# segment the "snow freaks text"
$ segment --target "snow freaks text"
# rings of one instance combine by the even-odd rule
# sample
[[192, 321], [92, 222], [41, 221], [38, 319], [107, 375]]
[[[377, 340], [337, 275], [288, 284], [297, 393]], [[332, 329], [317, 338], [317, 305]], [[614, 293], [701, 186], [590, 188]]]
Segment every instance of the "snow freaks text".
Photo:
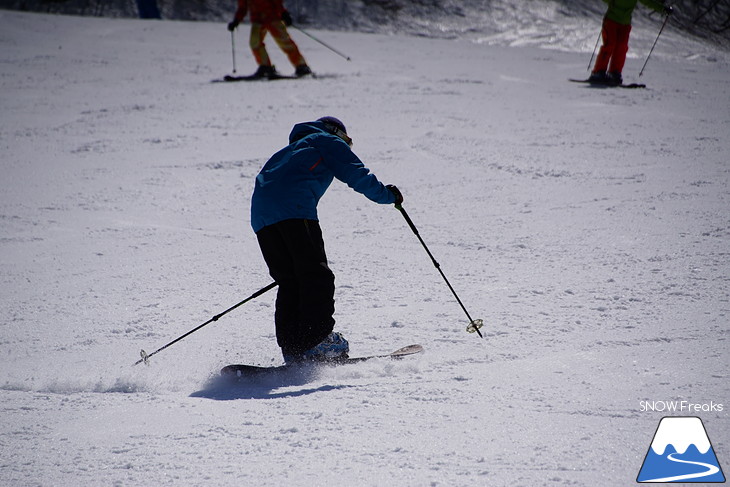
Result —
[[656, 401], [642, 400], [640, 403], [640, 412], [660, 412], [683, 413], [716, 412], [722, 412], [724, 408], [723, 404], [711, 401], [708, 403], [694, 403], [686, 400]]

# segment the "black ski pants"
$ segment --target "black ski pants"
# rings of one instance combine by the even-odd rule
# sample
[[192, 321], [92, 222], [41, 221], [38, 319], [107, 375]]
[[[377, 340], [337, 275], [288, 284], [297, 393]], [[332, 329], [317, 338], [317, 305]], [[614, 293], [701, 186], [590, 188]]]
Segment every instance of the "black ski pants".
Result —
[[334, 325], [334, 275], [328, 266], [321, 229], [317, 221], [301, 219], [289, 219], [263, 228], [257, 232], [257, 239], [271, 276], [278, 285], [278, 292], [276, 300], [275, 321], [277, 341], [284, 354], [294, 354], [303, 352], [317, 345], [332, 332]]

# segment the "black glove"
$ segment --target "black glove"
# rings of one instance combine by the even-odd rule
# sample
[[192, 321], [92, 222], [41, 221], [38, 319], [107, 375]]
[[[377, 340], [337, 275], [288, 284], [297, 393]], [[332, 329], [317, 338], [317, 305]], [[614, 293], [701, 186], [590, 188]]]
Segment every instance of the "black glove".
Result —
[[282, 14], [282, 15], [281, 19], [288, 28], [290, 26], [294, 23], [290, 14], [287, 10], [284, 10]]
[[229, 31], [233, 32], [239, 24], [239, 21], [235, 20], [234, 20], [230, 22], [227, 27]]
[[399, 205], [403, 203], [404, 199], [401, 193], [398, 188], [394, 185], [387, 185], [386, 188], [393, 193], [395, 197], [395, 201], [394, 203], [395, 205]]
[[672, 15], [674, 10], [673, 7], [674, 6], [669, 5], [664, 7], [664, 13], [667, 15]]

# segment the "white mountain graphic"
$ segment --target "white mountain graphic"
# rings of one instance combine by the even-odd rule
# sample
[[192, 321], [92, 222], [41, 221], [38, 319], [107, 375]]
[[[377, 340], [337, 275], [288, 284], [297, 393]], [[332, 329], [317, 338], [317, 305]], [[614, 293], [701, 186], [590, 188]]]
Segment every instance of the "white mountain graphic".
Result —
[[679, 454], [685, 453], [688, 447], [692, 444], [696, 446], [700, 453], [704, 454], [711, 448], [711, 444], [699, 417], [668, 417], [662, 419], [651, 445], [651, 447], [657, 455], [663, 455], [666, 448], [671, 443]]

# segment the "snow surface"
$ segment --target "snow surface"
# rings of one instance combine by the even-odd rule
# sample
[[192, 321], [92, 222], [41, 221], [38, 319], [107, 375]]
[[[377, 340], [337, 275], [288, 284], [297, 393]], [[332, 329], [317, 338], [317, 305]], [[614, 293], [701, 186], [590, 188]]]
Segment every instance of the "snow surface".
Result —
[[[75, 485], [415, 485], [632, 485], [663, 412], [640, 410], [643, 400], [724, 404], [724, 409], [700, 413], [721, 465], [730, 465], [728, 318], [730, 311], [730, 69], [725, 52], [674, 37], [670, 49], [659, 43], [643, 77], [647, 90], [594, 89], [566, 81], [584, 75], [593, 45], [557, 50], [550, 45], [518, 47], [449, 39], [312, 31], [353, 58], [350, 64], [302, 35], [293, 34], [320, 79], [244, 84], [210, 83], [231, 70], [231, 38], [221, 24], [66, 17], [0, 11], [0, 296], [0, 486]], [[153, 351], [271, 282], [249, 225], [248, 208], [253, 178], [266, 158], [285, 144], [291, 125], [327, 114], [342, 117], [355, 141], [354, 149], [380, 179], [403, 189], [406, 209], [472, 316], [485, 319], [484, 339], [465, 333], [467, 319], [397, 210], [372, 203], [336, 181], [319, 206], [331, 266], [337, 275], [337, 327], [349, 338], [353, 355], [386, 352], [410, 343], [422, 343], [427, 353], [398, 362], [378, 361], [228, 387], [214, 380], [218, 368], [230, 362], [280, 363], [272, 322], [274, 293], [263, 295], [153, 357], [149, 366], [133, 366], [140, 349]], [[650, 45], [637, 38], [624, 77], [634, 82]], [[254, 71], [243, 32], [237, 38], [239, 73]], [[271, 53], [282, 72], [291, 70], [273, 44]]]

